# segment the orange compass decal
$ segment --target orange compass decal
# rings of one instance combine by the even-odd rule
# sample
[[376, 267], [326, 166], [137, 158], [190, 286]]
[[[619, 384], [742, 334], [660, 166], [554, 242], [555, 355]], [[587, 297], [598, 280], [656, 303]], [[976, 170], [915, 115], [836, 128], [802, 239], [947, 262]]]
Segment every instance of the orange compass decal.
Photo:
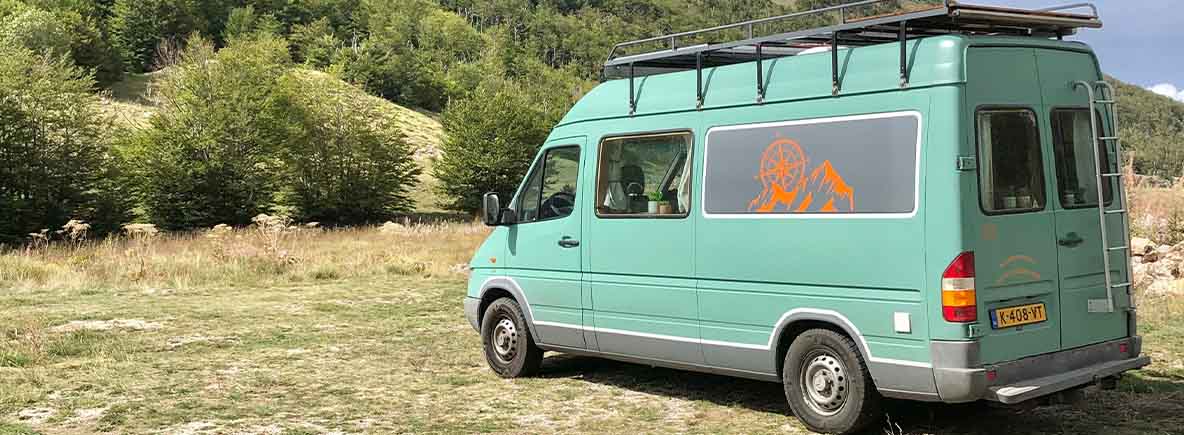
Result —
[[791, 139], [779, 138], [770, 144], [762, 154], [757, 179], [762, 184], [762, 191], [749, 203], [749, 211], [761, 213], [771, 213], [780, 211], [837, 213], [837, 212], [855, 212], [854, 189], [847, 184], [831, 164], [829, 160], [825, 160], [806, 175], [809, 165], [809, 160], [797, 142]]

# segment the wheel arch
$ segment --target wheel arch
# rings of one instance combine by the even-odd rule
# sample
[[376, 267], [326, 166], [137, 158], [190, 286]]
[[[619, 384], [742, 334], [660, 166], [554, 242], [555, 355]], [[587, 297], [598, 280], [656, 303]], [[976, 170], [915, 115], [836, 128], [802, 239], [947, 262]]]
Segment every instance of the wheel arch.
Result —
[[535, 327], [531, 308], [521, 288], [513, 278], [501, 276], [487, 278], [482, 284], [479, 297], [480, 301], [478, 309], [478, 323], [479, 327], [483, 323], [485, 311], [492, 302], [503, 297], [507, 297], [512, 299], [519, 304], [523, 311], [529, 331], [533, 337], [539, 337]]
[[835, 311], [814, 309], [797, 309], [789, 311], [780, 319], [773, 335], [774, 339], [771, 349], [777, 376], [782, 377], [785, 356], [791, 343], [802, 333], [811, 329], [827, 329], [851, 338], [857, 345], [860, 354], [866, 364], [870, 364], [871, 360], [870, 352], [864, 338], [855, 325], [843, 315]]

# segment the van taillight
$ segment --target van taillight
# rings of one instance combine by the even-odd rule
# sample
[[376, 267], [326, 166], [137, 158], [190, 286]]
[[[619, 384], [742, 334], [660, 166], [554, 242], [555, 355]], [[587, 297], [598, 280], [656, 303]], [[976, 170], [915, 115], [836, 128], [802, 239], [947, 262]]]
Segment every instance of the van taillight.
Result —
[[963, 252], [953, 260], [942, 275], [942, 307], [944, 320], [951, 322], [977, 322], [977, 311], [975, 281], [974, 252]]

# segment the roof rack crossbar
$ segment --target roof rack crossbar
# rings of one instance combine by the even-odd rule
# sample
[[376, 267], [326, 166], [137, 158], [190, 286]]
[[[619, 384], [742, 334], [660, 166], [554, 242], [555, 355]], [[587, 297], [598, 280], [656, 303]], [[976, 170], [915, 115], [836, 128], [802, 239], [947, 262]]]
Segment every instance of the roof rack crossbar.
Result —
[[658, 60], [682, 55], [687, 56], [697, 53], [716, 51], [745, 46], [753, 46], [760, 43], [768, 43], [782, 41], [788, 41], [852, 30], [861, 29], [888, 24], [896, 24], [902, 21], [931, 17], [944, 14], [939, 10], [927, 10], [896, 16], [884, 17], [863, 21], [832, 25], [816, 28], [776, 34], [719, 43], [711, 43], [679, 48], [675, 50], [664, 50], [614, 58], [607, 61], [604, 66], [609, 67], [631, 63]]
[[[1081, 28], [1098, 28], [1102, 26], [1096, 7], [1090, 3], [1076, 3], [1039, 9], [1024, 9], [963, 4], [955, 0], [944, 0], [930, 7], [864, 17], [850, 18], [848, 12], [853, 8], [883, 4], [892, 0], [862, 0], [822, 8], [624, 42], [613, 45], [601, 76], [607, 79], [610, 70], [620, 73], [625, 67], [629, 78], [629, 114], [636, 112], [637, 98], [634, 82], [639, 66], [643, 75], [691, 69], [696, 69], [696, 109], [703, 109], [705, 97], [702, 68], [756, 61], [757, 104], [764, 102], [768, 86], [762, 62], [770, 58], [792, 56], [808, 48], [828, 47], [831, 58], [832, 93], [837, 96], [843, 87], [838, 52], [844, 45], [861, 46], [894, 42], [899, 44], [899, 76], [901, 88], [908, 88], [911, 78], [908, 50], [908, 39], [948, 34], [1003, 35], [1061, 39]], [[838, 20], [826, 26], [763, 35], [757, 33], [757, 26], [810, 16], [823, 16], [838, 11]], [[684, 38], [737, 29], [742, 31], [742, 37], [721, 42], [696, 42], [691, 45], [679, 46]], [[627, 49], [660, 42], [665, 48], [634, 54], [619, 54]], [[1089, 9], [1089, 14], [1066, 12], [1078, 9]]]
[[1036, 9], [1036, 11], [1047, 12], [1058, 12], [1075, 9], [1088, 8], [1091, 10], [1091, 15], [1094, 19], [1099, 17], [1098, 9], [1094, 4], [1086, 2], [1076, 3]]
[[671, 51], [676, 48], [678, 38], [746, 27], [748, 39], [752, 39], [755, 25], [762, 24], [813, 15], [817, 15], [835, 11], [844, 11], [846, 8], [864, 6], [891, 0], [863, 0], [861, 1], [799, 12], [723, 25], [702, 29], [682, 32], [647, 38], [616, 44], [610, 51], [609, 58], [612, 59], [618, 50], [628, 47], [661, 41], [669, 41]]

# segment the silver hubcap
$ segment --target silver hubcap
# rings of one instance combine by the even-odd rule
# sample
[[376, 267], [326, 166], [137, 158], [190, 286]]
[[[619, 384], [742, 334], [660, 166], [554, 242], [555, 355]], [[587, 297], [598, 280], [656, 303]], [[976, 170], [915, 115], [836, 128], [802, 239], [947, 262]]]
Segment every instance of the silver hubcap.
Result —
[[837, 414], [842, 408], [846, 401], [849, 391], [848, 376], [845, 368], [840, 360], [831, 354], [824, 352], [820, 352], [813, 355], [802, 368], [800, 381], [803, 391], [804, 401], [817, 413], [827, 416]]
[[500, 361], [507, 364], [512, 362], [516, 353], [518, 336], [514, 323], [510, 319], [502, 317], [495, 326], [492, 333], [493, 345], [496, 357]]

